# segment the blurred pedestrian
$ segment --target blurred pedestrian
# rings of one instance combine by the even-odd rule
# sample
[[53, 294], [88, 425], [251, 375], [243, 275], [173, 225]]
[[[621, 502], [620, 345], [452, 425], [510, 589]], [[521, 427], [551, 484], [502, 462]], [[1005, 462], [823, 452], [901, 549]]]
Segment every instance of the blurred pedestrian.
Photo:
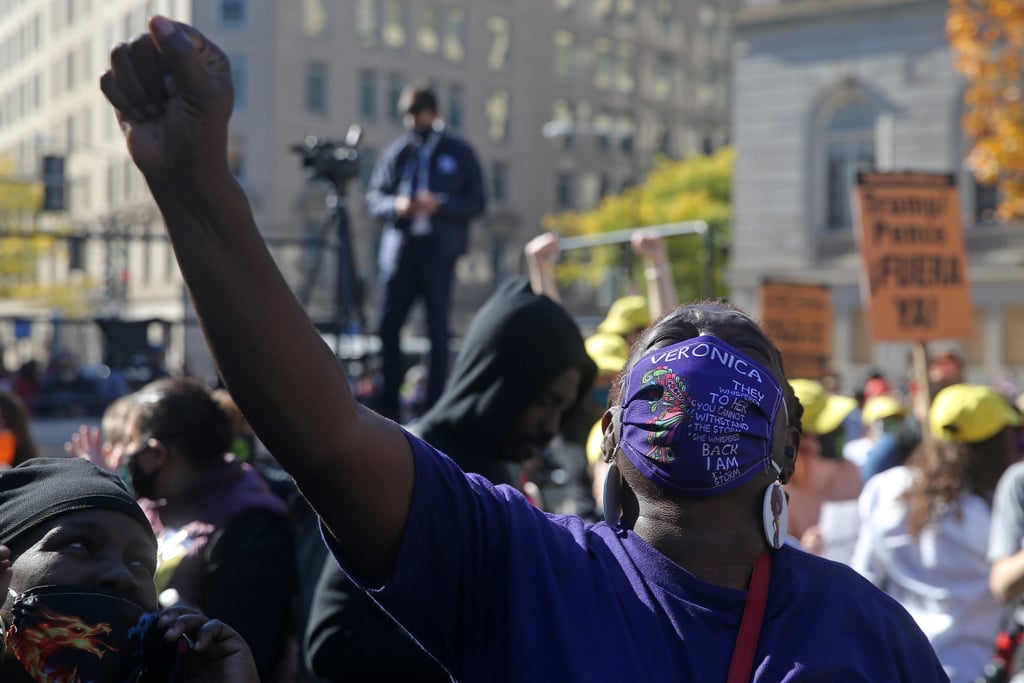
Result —
[[436, 95], [429, 87], [417, 85], [406, 88], [398, 102], [408, 132], [387, 146], [378, 159], [366, 194], [369, 213], [383, 223], [378, 264], [381, 308], [378, 331], [382, 347], [382, 382], [378, 406], [381, 413], [399, 420], [399, 392], [407, 368], [400, 342], [401, 330], [414, 303], [421, 298], [425, 306], [427, 333], [431, 345], [426, 407], [431, 406], [440, 396], [448, 369], [449, 309], [456, 260], [467, 251], [470, 222], [485, 210], [482, 172], [476, 156], [470, 145], [447, 129], [442, 121]]
[[0, 467], [9, 467], [16, 466], [30, 459], [39, 457], [40, 453], [30, 429], [28, 411], [23, 402], [18, 395], [10, 391], [0, 390]]
[[[792, 379], [790, 383], [803, 408], [803, 430], [796, 470], [786, 489], [789, 499], [789, 534], [812, 552], [822, 553], [828, 540], [823, 538], [819, 524], [823, 503], [847, 501], [853, 506], [861, 490], [862, 482], [858, 467], [843, 458], [846, 435], [844, 421], [856, 407], [855, 399], [827, 392], [820, 382], [804, 379]], [[857, 529], [849, 529], [850, 540], [856, 537]]]
[[[464, 337], [448, 383], [439, 401], [419, 420], [410, 425], [409, 430], [450, 457], [467, 473], [480, 474], [493, 485], [506, 484], [522, 491], [526, 482], [522, 464], [538, 457], [559, 430], [566, 412], [587, 397], [595, 371], [575, 322], [562, 307], [545, 296], [533, 293], [525, 280], [514, 278], [501, 285], [474, 317]], [[307, 666], [320, 677], [332, 681], [411, 680], [447, 680], [447, 674], [417, 646], [344, 575], [332, 557], [327, 559], [318, 583], [306, 635]]]
[[[1005, 615], [989, 592], [988, 534], [992, 518], [991, 503], [998, 479], [1017, 456], [1013, 430], [1020, 424], [1020, 415], [994, 389], [978, 385], [958, 384], [939, 391], [930, 409], [931, 438], [924, 440], [905, 465], [894, 467], [870, 479], [860, 497], [861, 529], [851, 566], [905, 606], [928, 637], [952, 681], [973, 681], [992, 658], [994, 639]], [[1009, 543], [1015, 553], [1024, 537], [1021, 532]]]
[[234, 436], [229, 416], [199, 381], [185, 378], [166, 378], [147, 385], [136, 394], [128, 428], [124, 465], [133, 490], [160, 541], [160, 563], [155, 577], [163, 605], [189, 605], [236, 628], [252, 650], [262, 682], [277, 681], [290, 664], [287, 656], [291, 629], [291, 602], [295, 589], [295, 567], [292, 532], [285, 505], [250, 466], [227, 455]]

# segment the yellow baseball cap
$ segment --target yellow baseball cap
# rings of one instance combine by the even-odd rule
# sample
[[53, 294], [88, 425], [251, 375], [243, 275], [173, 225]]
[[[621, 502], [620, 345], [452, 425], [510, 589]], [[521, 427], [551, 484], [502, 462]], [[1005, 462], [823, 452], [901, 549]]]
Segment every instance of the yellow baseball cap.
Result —
[[857, 402], [853, 398], [827, 393], [819, 381], [804, 379], [794, 379], [789, 381], [793, 390], [803, 407], [803, 415], [801, 421], [802, 428], [805, 433], [820, 435], [829, 434], [838, 429], [849, 414], [857, 407]]
[[651, 321], [648, 304], [644, 296], [633, 295], [620, 298], [613, 302], [605, 318], [596, 328], [598, 332], [611, 333], [621, 335], [625, 335], [648, 326]]
[[597, 420], [591, 429], [586, 442], [585, 449], [587, 460], [590, 465], [595, 465], [603, 458], [603, 432], [601, 420]]
[[896, 417], [901, 417], [905, 415], [906, 410], [902, 403], [891, 395], [877, 395], [868, 399], [865, 403], [862, 410], [862, 421], [864, 425], [870, 425], [879, 420]]
[[623, 337], [618, 334], [603, 332], [599, 332], [585, 339], [585, 348], [587, 353], [597, 366], [599, 373], [619, 373], [627, 363], [629, 351], [628, 345]]
[[977, 443], [993, 437], [1006, 427], [1021, 425], [1021, 416], [1000, 393], [987, 386], [968, 384], [955, 384], [941, 390], [934, 399], [929, 412], [930, 432], [936, 439], [961, 443]]

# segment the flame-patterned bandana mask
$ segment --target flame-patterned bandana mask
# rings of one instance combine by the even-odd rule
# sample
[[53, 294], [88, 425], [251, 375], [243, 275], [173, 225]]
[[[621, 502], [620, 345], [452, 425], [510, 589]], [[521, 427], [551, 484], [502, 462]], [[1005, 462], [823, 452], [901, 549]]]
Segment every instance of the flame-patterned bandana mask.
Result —
[[32, 589], [20, 595], [11, 592], [13, 622], [6, 632], [6, 646], [14, 655], [32, 680], [38, 683], [136, 683], [144, 669], [144, 643], [149, 627], [157, 620], [158, 612], [148, 612], [138, 605], [113, 593], [96, 588], [72, 586], [45, 586]]
[[649, 352], [637, 360], [628, 372], [622, 394], [620, 445], [626, 455], [642, 474], [666, 490], [685, 496], [706, 496], [719, 494], [739, 486], [763, 471], [772, 471], [771, 451], [775, 418], [783, 403], [783, 393], [773, 374], [762, 365], [716, 337], [702, 336]]

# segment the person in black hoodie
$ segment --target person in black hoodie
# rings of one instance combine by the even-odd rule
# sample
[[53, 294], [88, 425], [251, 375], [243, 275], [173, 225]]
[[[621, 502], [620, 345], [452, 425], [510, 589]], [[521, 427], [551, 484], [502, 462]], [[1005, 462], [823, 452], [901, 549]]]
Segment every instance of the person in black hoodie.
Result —
[[[525, 279], [513, 279], [503, 284], [478, 312], [467, 331], [444, 391], [435, 405], [408, 429], [453, 459], [464, 471], [481, 474], [493, 483], [522, 488], [521, 463], [537, 456], [559, 431], [564, 414], [588, 393], [597, 368], [586, 352], [580, 331], [568, 313], [549, 297], [533, 293]], [[306, 663], [311, 672], [327, 680], [388, 680], [447, 681], [450, 677], [342, 573], [330, 556], [321, 572], [306, 632]]]

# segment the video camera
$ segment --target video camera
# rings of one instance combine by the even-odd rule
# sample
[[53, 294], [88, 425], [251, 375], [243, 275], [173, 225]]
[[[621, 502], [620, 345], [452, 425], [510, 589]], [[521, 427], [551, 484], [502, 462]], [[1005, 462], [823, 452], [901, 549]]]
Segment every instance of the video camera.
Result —
[[347, 131], [344, 141], [340, 142], [312, 135], [306, 137], [302, 144], [290, 146], [291, 151], [301, 155], [301, 166], [311, 178], [331, 182], [339, 194], [343, 191], [346, 183], [360, 174], [358, 148], [362, 135], [362, 128], [354, 123]]

